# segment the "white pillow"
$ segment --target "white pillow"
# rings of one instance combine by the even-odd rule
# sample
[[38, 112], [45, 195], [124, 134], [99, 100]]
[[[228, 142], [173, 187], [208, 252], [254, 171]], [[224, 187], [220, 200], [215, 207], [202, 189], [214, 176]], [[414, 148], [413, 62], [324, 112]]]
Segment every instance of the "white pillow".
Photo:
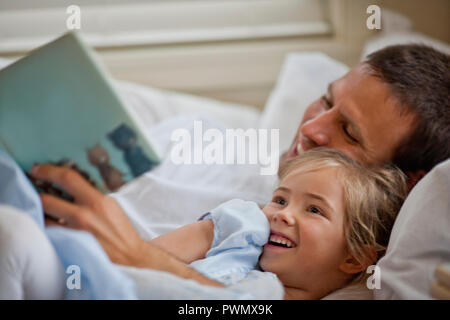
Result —
[[198, 115], [216, 121], [224, 126], [228, 128], [247, 128], [257, 126], [260, 114], [260, 111], [253, 107], [236, 103], [225, 102], [209, 98], [147, 86], [125, 81], [114, 80], [115, 87], [125, 103], [127, 108], [133, 109], [139, 116], [144, 126], [149, 127], [161, 122], [167, 119], [182, 115]]
[[375, 299], [431, 299], [430, 288], [434, 280], [434, 270], [439, 263], [450, 263], [450, 159], [437, 166], [430, 172], [413, 188], [402, 207], [394, 225], [386, 255], [376, 264], [380, 267], [381, 279], [381, 289], [375, 291]]
[[259, 127], [269, 129], [276, 128], [280, 129], [280, 152], [285, 151], [290, 146], [305, 111], [309, 104], [325, 93], [329, 83], [342, 76], [350, 69], [347, 66], [333, 59], [322, 53], [316, 52], [308, 52], [304, 53], [292, 53], [287, 56], [284, 62], [275, 87], [270, 95], [260, 119]]

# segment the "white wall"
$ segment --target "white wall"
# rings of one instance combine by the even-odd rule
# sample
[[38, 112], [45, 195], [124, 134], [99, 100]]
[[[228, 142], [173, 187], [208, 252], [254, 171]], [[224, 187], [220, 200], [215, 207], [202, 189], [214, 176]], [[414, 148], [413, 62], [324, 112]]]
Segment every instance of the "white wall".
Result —
[[[97, 50], [111, 72], [116, 78], [167, 89], [182, 91], [229, 101], [263, 107], [275, 82], [285, 55], [294, 51], [321, 51], [351, 66], [359, 61], [362, 48], [366, 40], [378, 31], [366, 29], [366, 9], [369, 4], [392, 6], [392, 0], [313, 0], [322, 6], [302, 6], [301, 1], [307, 4], [309, 0], [277, 0], [281, 3], [301, 6], [288, 14], [281, 9], [276, 11], [272, 0], [256, 0], [258, 10], [248, 10], [247, 16], [242, 14], [227, 19], [225, 9], [219, 10], [203, 21], [194, 17], [195, 13], [209, 9], [205, 6], [189, 14], [183, 9], [184, 17], [169, 23], [167, 19], [148, 19], [153, 32], [138, 32], [150, 14], [146, 14], [122, 28], [122, 20], [113, 25], [108, 24], [110, 29], [105, 34], [105, 22], [117, 20], [128, 15], [120, 14], [115, 18], [113, 10], [106, 17], [96, 14], [85, 27], [95, 31], [87, 35], [90, 42]], [[5, 0], [0, 1], [0, 56], [17, 57], [26, 53], [28, 46], [44, 40], [37, 37], [39, 27], [53, 31], [57, 28], [49, 21], [30, 21], [36, 30], [23, 27], [29, 16], [18, 16], [25, 20], [14, 27], [19, 19], [10, 13], [23, 14], [26, 10], [6, 10]], [[177, 22], [184, 33], [175, 33], [157, 38], [154, 30], [166, 31]], [[423, 6], [435, 3], [439, 8], [432, 11], [448, 9], [448, 0], [423, 1]], [[196, 33], [186, 33], [191, 22], [195, 25], [210, 23], [217, 28], [192, 28]], [[179, 9], [191, 1], [154, 2], [164, 7], [175, 3]], [[48, 7], [65, 2], [56, 0], [45, 0], [38, 3]], [[18, 0], [13, 2], [16, 9], [20, 9], [30, 1]], [[122, 3], [122, 0], [94, 0], [111, 4]], [[135, 29], [123, 33], [122, 37], [118, 37], [119, 31], [130, 26]], [[245, 4], [245, 0], [228, 1], [228, 5]], [[449, 25], [447, 21], [436, 22], [439, 29]], [[63, 12], [59, 28], [64, 29], [65, 12]], [[16, 43], [22, 45], [22, 49], [11, 50]], [[246, 28], [237, 28], [243, 21], [248, 22]], [[141, 0], [135, 0], [127, 3], [139, 5]], [[415, 0], [415, 12], [421, 9]], [[305, 22], [320, 21], [316, 26]], [[160, 41], [171, 37], [173, 42]], [[211, 5], [221, 1], [206, 1]], [[395, 5], [401, 9], [404, 3]], [[59, 35], [59, 31], [47, 37]], [[223, 26], [230, 21], [230, 26]], [[165, 21], [166, 29], [162, 27]]]

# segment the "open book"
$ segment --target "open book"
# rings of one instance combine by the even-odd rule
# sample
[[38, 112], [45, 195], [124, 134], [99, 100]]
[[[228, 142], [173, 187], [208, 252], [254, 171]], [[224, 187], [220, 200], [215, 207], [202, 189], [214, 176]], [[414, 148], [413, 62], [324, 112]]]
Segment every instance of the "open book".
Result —
[[145, 136], [135, 114], [125, 108], [119, 97], [115, 92], [103, 67], [95, 58], [93, 52], [85, 46], [77, 33], [69, 32], [56, 40], [33, 51], [28, 55], [0, 71], [0, 147], [10, 154], [26, 173], [36, 163], [52, 163], [70, 167], [79, 171], [103, 192], [115, 191], [127, 182], [158, 165], [160, 158], [156, 150]]

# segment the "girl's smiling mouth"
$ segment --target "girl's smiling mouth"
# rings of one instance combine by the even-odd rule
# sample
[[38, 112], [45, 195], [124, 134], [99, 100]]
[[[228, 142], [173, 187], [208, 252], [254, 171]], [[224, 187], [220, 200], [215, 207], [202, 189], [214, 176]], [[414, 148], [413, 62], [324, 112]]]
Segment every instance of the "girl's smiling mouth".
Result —
[[269, 248], [276, 248], [287, 249], [292, 248], [297, 246], [297, 244], [289, 238], [286, 236], [282, 234], [277, 232], [271, 231], [268, 243], [265, 245]]

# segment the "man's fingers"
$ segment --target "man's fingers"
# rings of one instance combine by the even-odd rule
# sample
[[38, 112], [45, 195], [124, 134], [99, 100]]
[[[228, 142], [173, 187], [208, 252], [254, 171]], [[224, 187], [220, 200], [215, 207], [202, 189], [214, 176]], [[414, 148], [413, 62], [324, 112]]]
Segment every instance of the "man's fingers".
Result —
[[[71, 228], [82, 229], [86, 228], [85, 224], [88, 219], [86, 219], [88, 212], [78, 205], [70, 203], [57, 197], [51, 195], [45, 194], [41, 194], [41, 199], [44, 211], [55, 219], [54, 223], [58, 225], [63, 225]], [[47, 219], [46, 223], [51, 224], [50, 219]]]
[[64, 222], [66, 221], [61, 221], [61, 222], [61, 223], [58, 223], [58, 222], [52, 219], [46, 217], [45, 220], [45, 226], [49, 227], [52, 226], [64, 226], [66, 225], [62, 223], [63, 222]]
[[62, 187], [68, 193], [75, 198], [76, 201], [87, 204], [93, 202], [104, 195], [96, 189], [78, 173], [72, 169], [46, 164], [42, 165], [36, 165], [32, 168], [31, 173], [32, 176], [40, 180], [44, 180], [55, 184]]

